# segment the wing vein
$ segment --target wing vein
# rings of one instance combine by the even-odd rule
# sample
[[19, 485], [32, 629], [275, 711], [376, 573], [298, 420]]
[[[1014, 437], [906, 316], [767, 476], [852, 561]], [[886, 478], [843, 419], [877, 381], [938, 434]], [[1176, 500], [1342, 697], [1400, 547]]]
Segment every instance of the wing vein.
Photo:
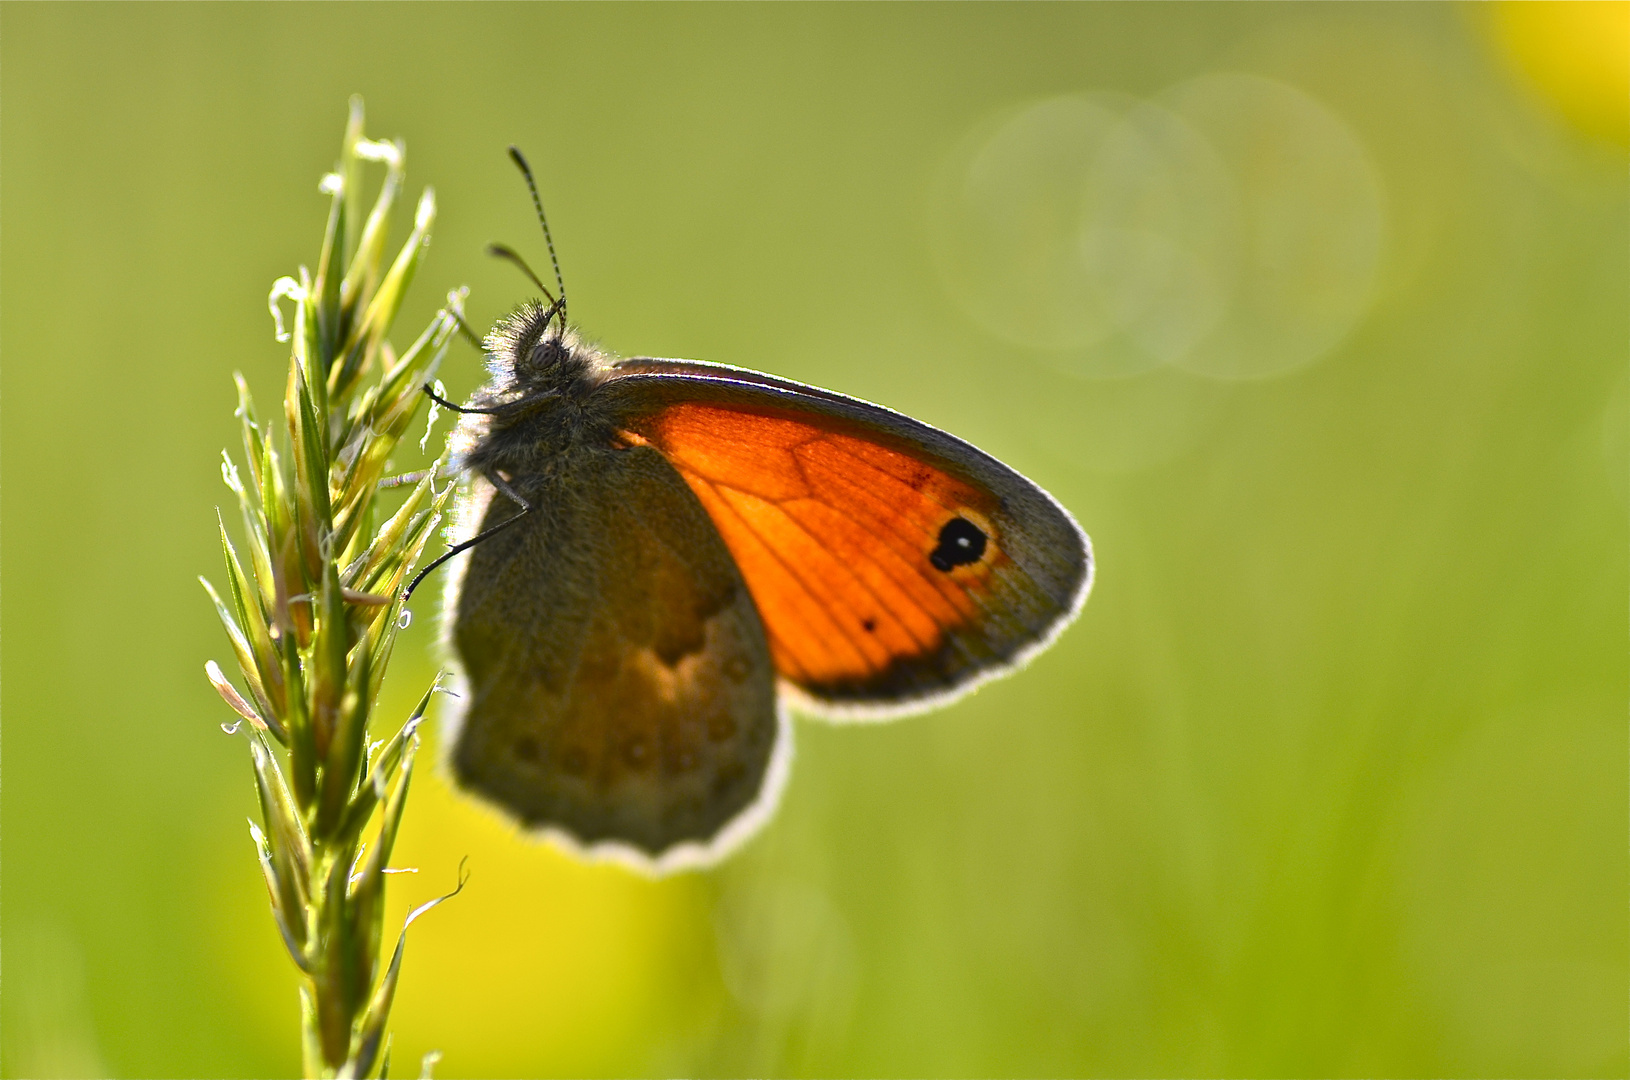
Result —
[[[932, 622], [941, 638], [946, 636], [947, 628], [934, 613], [911, 602], [910, 587], [893, 574], [883, 560], [868, 556], [868, 561], [895, 587], [908, 603], [912, 603]], [[787, 449], [806, 489], [812, 495], [799, 497], [842, 513], [812, 494], [819, 489], [810, 476], [805, 459], [795, 451], [824, 438], [818, 435]], [[925, 654], [934, 644], [923, 641], [912, 628], [909, 620], [862, 582], [881, 610], [886, 610]], [[843, 515], [846, 520], [886, 549], [892, 547], [866, 523], [853, 516]]]
[[[754, 535], [784, 570], [797, 581], [807, 597], [825, 611], [826, 606], [808, 583], [808, 578], [786, 560], [778, 550], [741, 513], [737, 512], [737, 518], [749, 532]], [[876, 674], [879, 670], [866, 655], [865, 650], [838, 618], [833, 616], [831, 620], [838, 632], [857, 654], [869, 673]], [[791, 517], [782, 510], [783, 517], [813, 542], [819, 543]], [[731, 486], [721, 485], [749, 497], [755, 497]], [[764, 500], [768, 504], [780, 508], [778, 504]]]
[[[996, 621], [1024, 627], [1026, 623], [1013, 618], [1000, 606], [989, 602], [977, 592], [964, 587], [947, 575], [930, 576], [917, 571], [917, 577], [942, 596], [953, 591], [978, 609], [983, 616]], [[831, 470], [830, 482], [841, 484], [853, 492], [858, 501], [866, 499], [870, 493], [864, 488], [853, 483], [840, 470]], [[910, 546], [915, 557], [922, 558], [915, 545], [916, 538], [893, 525], [894, 518], [883, 515], [889, 533]], [[967, 660], [977, 667], [984, 662], [969, 650], [965, 636], [952, 629], [947, 633]], [[829, 441], [826, 445], [834, 452], [842, 455], [855, 463], [856, 467], [880, 473], [875, 465]], [[951, 508], [919, 491], [919, 495], [932, 504], [954, 512]], [[1017, 564], [1012, 563], [1015, 573], [1030, 581], [1030, 574]], [[968, 618], [967, 622], [981, 621]], [[955, 626], [964, 625], [961, 620]]]
[[[899, 624], [905, 635], [915, 641], [925, 652], [928, 646], [919, 640], [906, 621], [900, 618], [888, 604], [884, 602], [875, 590], [841, 560], [834, 556], [838, 570], [871, 599], [879, 611], [888, 613], [893, 620]], [[786, 503], [792, 501], [812, 501], [822, 505], [820, 501], [801, 496], [798, 500], [764, 500], [779, 509], [787, 521], [817, 547], [826, 548], [819, 538], [806, 527], [803, 522], [785, 509]], [[875, 567], [879, 564], [874, 560], [868, 559]], [[849, 633], [840, 625], [840, 630]], [[846, 603], [845, 609], [852, 610]]]
[[[741, 528], [754, 537], [790, 580], [816, 608], [826, 613], [840, 637], [848, 644], [868, 673], [876, 673], [876, 669], [863, 650], [836, 618], [832, 618], [822, 602], [800, 574], [783, 558], [781, 554], [752, 524], [740, 511], [725, 499], [719, 499], [720, 505], [729, 511]], [[752, 497], [749, 493], [728, 484], [699, 477], [702, 483], [713, 489], [724, 488]]]
[[[882, 609], [887, 611], [918, 644], [925, 652], [932, 647], [932, 642], [923, 642], [911, 628], [908, 620], [900, 616], [893, 606], [884, 601], [876, 592], [862, 582], [863, 586]], [[893, 574], [883, 560], [868, 556], [868, 561], [910, 601], [910, 588]], [[846, 516], [846, 520], [886, 549], [890, 547], [886, 539], [876, 533], [870, 526], [855, 518]], [[916, 605], [921, 612], [932, 622], [942, 637], [947, 635], [949, 628], [931, 611]], [[801, 496], [798, 501], [808, 501], [824, 506], [828, 505], [820, 500]]]
[[[918, 579], [927, 585], [930, 590], [951, 601], [951, 606], [955, 609], [954, 596], [962, 596], [974, 601], [970, 592], [945, 575], [934, 577], [924, 574], [912, 567]], [[910, 552], [910, 558], [904, 559], [911, 566], [915, 560], [926, 560], [919, 547], [920, 539], [895, 526], [889, 514], [877, 514], [885, 523], [887, 533], [905, 545], [905, 549]], [[854, 501], [864, 504], [870, 500], [871, 493], [861, 486], [854, 483], [839, 470], [833, 469], [828, 474], [827, 483], [837, 483], [846, 488]], [[875, 467], [859, 458], [846, 453], [844, 454], [863, 468], [876, 472]], [[882, 539], [882, 534], [873, 533]]]

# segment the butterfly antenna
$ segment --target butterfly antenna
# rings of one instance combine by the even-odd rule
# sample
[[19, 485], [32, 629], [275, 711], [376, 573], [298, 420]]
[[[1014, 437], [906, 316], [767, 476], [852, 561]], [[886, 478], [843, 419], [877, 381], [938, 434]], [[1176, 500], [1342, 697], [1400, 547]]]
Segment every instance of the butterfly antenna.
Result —
[[460, 313], [449, 308], [445, 312], [454, 322], [458, 330], [467, 341], [478, 350], [484, 350], [484, 344], [482, 340], [469, 325]]
[[511, 248], [503, 244], [494, 242], [488, 244], [485, 249], [488, 256], [504, 259], [517, 266], [537, 287], [551, 304], [556, 301], [556, 297], [542, 282], [520, 255]]
[[544, 235], [559, 293], [559, 316], [562, 329], [566, 326], [566, 294], [555, 248], [535, 181], [529, 165], [519, 149], [512, 144], [509, 148], [509, 155], [522, 173], [531, 196]]

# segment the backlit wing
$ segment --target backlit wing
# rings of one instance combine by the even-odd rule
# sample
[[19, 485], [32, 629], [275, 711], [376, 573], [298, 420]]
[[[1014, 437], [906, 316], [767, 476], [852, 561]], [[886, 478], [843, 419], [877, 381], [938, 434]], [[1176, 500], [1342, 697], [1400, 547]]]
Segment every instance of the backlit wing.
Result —
[[[568, 452], [553, 475], [527, 492], [536, 510], [473, 548], [449, 595], [450, 635], [466, 678], [461, 715], [450, 730], [449, 764], [458, 781], [531, 826], [556, 831], [581, 845], [634, 852], [663, 866], [703, 861], [746, 832], [773, 800], [791, 736], [777, 710], [774, 677], [758, 615], [733, 561], [695, 497], [658, 452], [637, 448]], [[478, 496], [464, 527], [490, 526], [516, 513], [517, 506], [476, 478]]]
[[734, 557], [757, 605], [778, 673], [828, 711], [859, 714], [912, 711], [1011, 668], [1047, 643], [1078, 610], [1090, 585], [1092, 564], [1089, 541], [1066, 511], [1037, 486], [991, 457], [936, 429], [876, 405], [742, 369], [685, 361], [637, 359], [621, 362], [601, 393], [613, 395], [627, 439], [660, 449], [696, 494]]

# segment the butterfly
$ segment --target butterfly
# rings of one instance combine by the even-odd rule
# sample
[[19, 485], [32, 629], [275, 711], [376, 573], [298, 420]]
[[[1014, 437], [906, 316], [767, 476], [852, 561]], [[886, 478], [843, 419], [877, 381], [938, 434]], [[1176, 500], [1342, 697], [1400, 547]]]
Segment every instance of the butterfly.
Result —
[[1090, 541], [1066, 510], [1037, 485], [964, 441], [882, 406], [746, 369], [688, 360], [614, 357], [588, 344], [568, 324], [557, 262], [558, 299], [527, 271], [551, 303], [529, 302], [497, 324], [484, 341], [491, 378], [462, 412], [452, 443], [464, 475], [449, 555], [469, 551], [447, 580], [443, 626], [464, 686], [443, 730], [447, 761], [458, 784], [519, 820], [580, 850], [660, 870], [711, 862], [747, 837], [772, 811], [790, 766], [792, 731], [787, 708], [837, 718], [884, 717], [930, 709], [1016, 668], [1050, 643], [1081, 609], [1094, 576]]

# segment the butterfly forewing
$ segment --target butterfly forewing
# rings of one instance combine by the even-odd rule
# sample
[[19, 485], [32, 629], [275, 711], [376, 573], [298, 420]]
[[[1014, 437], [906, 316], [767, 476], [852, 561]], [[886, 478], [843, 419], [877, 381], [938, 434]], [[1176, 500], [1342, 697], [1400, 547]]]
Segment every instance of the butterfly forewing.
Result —
[[622, 362], [602, 392], [617, 397], [616, 412], [630, 440], [660, 449], [699, 499], [753, 592], [778, 674], [817, 701], [840, 710], [902, 711], [921, 706], [1009, 668], [1050, 639], [1078, 609], [1090, 584], [1092, 555], [1085, 536], [1061, 507], [1031, 481], [958, 439], [882, 407], [753, 372], [694, 362], [638, 359]]

